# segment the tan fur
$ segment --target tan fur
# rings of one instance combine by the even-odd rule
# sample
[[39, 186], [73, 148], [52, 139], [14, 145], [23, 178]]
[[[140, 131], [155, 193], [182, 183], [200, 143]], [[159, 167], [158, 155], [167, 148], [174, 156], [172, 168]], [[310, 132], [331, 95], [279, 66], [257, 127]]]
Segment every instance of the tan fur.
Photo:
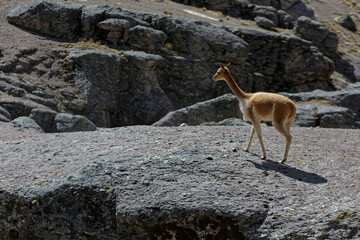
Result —
[[221, 80], [225, 80], [235, 95], [236, 95], [240, 102], [240, 107], [245, 121], [251, 121], [253, 126], [251, 130], [248, 146], [243, 150], [248, 151], [250, 147], [254, 134], [256, 131], [262, 150], [262, 158], [265, 159], [266, 157], [265, 149], [263, 143], [260, 124], [261, 120], [268, 121], [272, 121], [273, 125], [286, 139], [286, 146], [283, 158], [279, 163], [284, 163], [287, 158], [292, 138], [290, 134], [290, 127], [296, 115], [296, 107], [294, 102], [288, 98], [277, 94], [261, 92], [249, 94], [240, 89], [233, 78], [228, 68], [229, 64], [225, 67], [221, 63], [221, 66], [213, 77], [215, 81]]

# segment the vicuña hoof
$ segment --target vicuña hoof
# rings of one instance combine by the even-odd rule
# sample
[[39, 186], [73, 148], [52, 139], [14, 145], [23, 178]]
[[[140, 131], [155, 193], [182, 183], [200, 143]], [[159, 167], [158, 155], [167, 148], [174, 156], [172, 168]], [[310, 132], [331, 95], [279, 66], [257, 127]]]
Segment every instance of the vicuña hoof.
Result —
[[264, 159], [262, 160], [266, 159], [266, 156], [262, 156], [261, 159]]
[[282, 164], [288, 159], [284, 159], [278, 162], [280, 163], [281, 164]]
[[243, 149], [243, 151], [248, 152], [250, 151], [247, 149]]

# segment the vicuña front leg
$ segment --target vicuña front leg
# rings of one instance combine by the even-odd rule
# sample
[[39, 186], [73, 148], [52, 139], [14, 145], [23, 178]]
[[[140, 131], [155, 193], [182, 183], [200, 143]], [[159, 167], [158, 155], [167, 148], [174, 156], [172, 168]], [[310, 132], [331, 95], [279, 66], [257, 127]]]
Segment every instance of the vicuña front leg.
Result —
[[264, 146], [262, 138], [262, 134], [260, 124], [260, 122], [254, 121], [252, 121], [253, 127], [254, 127], [258, 137], [261, 147], [262, 151], [262, 155], [261, 159], [265, 159], [266, 157], [265, 149]]
[[247, 152], [248, 152], [250, 147], [251, 143], [252, 142], [255, 131], [255, 129], [253, 125], [251, 129], [250, 137], [247, 147], [243, 150]]

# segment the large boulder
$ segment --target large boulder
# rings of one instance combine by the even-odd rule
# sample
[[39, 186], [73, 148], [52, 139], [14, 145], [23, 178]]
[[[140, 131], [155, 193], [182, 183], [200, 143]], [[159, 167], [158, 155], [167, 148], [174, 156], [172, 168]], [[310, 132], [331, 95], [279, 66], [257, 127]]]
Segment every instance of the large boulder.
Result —
[[242, 115], [240, 111], [238, 98], [231, 94], [227, 94], [220, 97], [206, 101], [197, 103], [188, 107], [180, 109], [170, 112], [160, 120], [153, 124], [155, 126], [178, 126], [184, 123], [191, 126], [198, 125], [203, 123], [212, 121], [217, 122], [229, 118], [240, 118]]
[[55, 118], [57, 114], [57, 112], [49, 109], [40, 108], [36, 108], [31, 110], [29, 117], [35, 121], [45, 132], [52, 132], [53, 130], [53, 123]]
[[295, 29], [296, 33], [300, 35], [302, 38], [312, 42], [316, 46], [326, 55], [328, 56], [336, 52], [338, 45], [339, 39], [336, 33], [332, 31], [323, 24], [308, 17], [303, 16], [298, 18], [295, 24]]
[[[312, 19], [316, 18], [315, 17], [315, 13], [313, 9], [305, 4], [305, 3], [301, 1], [297, 1], [297, 3], [293, 4], [290, 8], [286, 9], [287, 13], [293, 17], [295, 19], [296, 19], [302, 16], [308, 17]], [[284, 2], [289, 0], [285, 0], [281, 2]]]
[[355, 32], [357, 31], [357, 27], [355, 21], [353, 19], [350, 15], [345, 15], [347, 16], [342, 17], [340, 20], [339, 24], [345, 28], [346, 28], [351, 31]]
[[154, 50], [158, 50], [164, 46], [167, 39], [167, 35], [163, 32], [155, 29], [143, 26], [138, 25], [128, 30], [130, 31], [129, 32], [129, 44], [137, 48], [144, 49]]
[[97, 129], [95, 125], [85, 117], [79, 115], [75, 115], [64, 113], [57, 113], [52, 123], [52, 131], [55, 132], [67, 132], [88, 131], [94, 131]]
[[279, 17], [278, 15], [278, 11], [274, 8], [270, 6], [255, 6], [254, 10], [253, 11], [254, 16], [256, 22], [256, 17], [263, 17], [273, 22], [274, 26], [278, 26]]
[[22, 116], [24, 117], [19, 117], [11, 121], [11, 122], [15, 128], [16, 128], [20, 131], [22, 131], [32, 133], [44, 133], [43, 129], [32, 119], [28, 117]]
[[34, 1], [13, 10], [8, 13], [7, 20], [12, 24], [34, 31], [43, 33], [53, 37], [70, 40], [74, 40], [80, 37], [81, 21], [81, 17], [83, 5], [75, 4], [58, 3], [48, 0], [34, 0]]
[[88, 5], [90, 6], [86, 6], [82, 9], [81, 20], [81, 30], [83, 34], [83, 36], [87, 39], [93, 38], [94, 40], [98, 40], [98, 38], [100, 38], [101, 33], [99, 27], [98, 29], [98, 24], [104, 20], [105, 20], [105, 14], [110, 8], [109, 6], [95, 5]]
[[166, 33], [168, 37], [167, 41], [172, 44], [172, 49], [180, 52], [190, 54], [194, 56], [203, 58], [207, 60], [216, 61], [222, 61], [224, 62], [229, 61], [238, 64], [242, 64], [248, 56], [248, 44], [243, 40], [237, 36], [227, 31], [204, 22], [190, 20], [172, 16], [160, 15], [152, 17], [152, 25], [157, 29], [161, 30]]

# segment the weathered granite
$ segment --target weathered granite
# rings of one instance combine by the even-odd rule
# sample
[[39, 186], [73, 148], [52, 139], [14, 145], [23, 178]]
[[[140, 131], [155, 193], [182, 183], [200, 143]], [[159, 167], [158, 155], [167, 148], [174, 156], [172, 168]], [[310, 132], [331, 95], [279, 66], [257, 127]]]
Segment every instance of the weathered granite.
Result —
[[29, 134], [11, 131], [4, 127], [0, 127], [0, 167], [0, 235], [5, 239], [158, 239], [167, 239], [173, 236], [177, 239], [216, 239], [223, 237], [230, 239], [358, 239], [360, 232], [359, 188], [356, 181], [359, 177], [359, 130], [346, 130], [307, 128], [292, 128], [293, 140], [287, 165], [279, 165], [276, 161], [281, 157], [284, 145], [282, 136], [272, 127], [263, 127], [263, 134], [268, 154], [268, 160], [262, 160], [255, 154], [260, 152], [259, 144], [255, 140], [250, 153], [241, 151], [249, 137], [250, 127], [188, 127], [162, 128], [139, 126], [113, 129], [102, 129], [94, 132], [63, 134]]

